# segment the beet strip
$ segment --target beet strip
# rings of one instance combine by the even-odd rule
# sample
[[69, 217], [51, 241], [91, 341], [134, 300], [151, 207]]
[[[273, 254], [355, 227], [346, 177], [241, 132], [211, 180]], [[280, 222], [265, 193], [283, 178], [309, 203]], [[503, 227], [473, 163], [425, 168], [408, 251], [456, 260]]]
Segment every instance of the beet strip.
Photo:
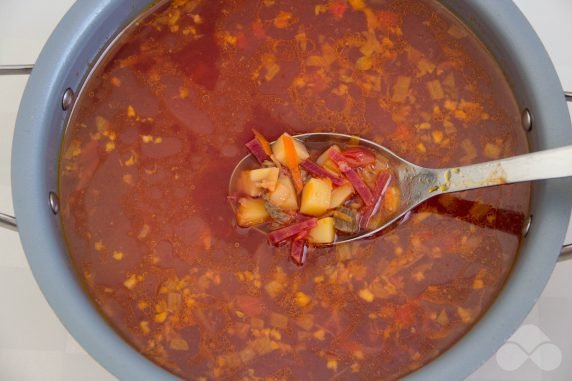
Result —
[[372, 216], [378, 211], [381, 206], [382, 201], [392, 179], [391, 175], [386, 172], [380, 172], [377, 176], [373, 195], [375, 203], [371, 205], [366, 207], [364, 211], [360, 220], [360, 229], [365, 229], [369, 223]]
[[292, 240], [291, 244], [290, 257], [294, 261], [296, 265], [300, 266], [304, 264], [306, 260], [307, 256], [306, 240], [305, 239], [308, 234], [307, 230], [300, 233]]
[[349, 165], [354, 168], [364, 166], [375, 163], [375, 154], [370, 150], [366, 148], [362, 147], [352, 147], [341, 152], [341, 154], [346, 160]]
[[298, 213], [295, 216], [295, 223], [297, 223], [309, 220], [313, 218], [314, 217], [312, 217]]
[[296, 223], [273, 231], [268, 234], [268, 238], [273, 245], [276, 245], [295, 235], [310, 229], [317, 225], [317, 218], [312, 218]]
[[324, 178], [329, 178], [334, 186], [340, 186], [347, 182], [343, 179], [334, 175], [319, 165], [309, 160], [306, 160], [299, 165], [305, 170], [317, 177]]
[[263, 163], [266, 160], [270, 160], [270, 158], [266, 153], [263, 146], [257, 138], [253, 138], [253, 139], [245, 144], [247, 148], [251, 153], [258, 161], [259, 163]]
[[358, 194], [362, 199], [367, 206], [374, 204], [374, 199], [372, 194], [370, 190], [354, 169], [352, 169], [343, 156], [339, 153], [335, 151], [330, 152], [330, 157], [340, 169], [352, 185]]

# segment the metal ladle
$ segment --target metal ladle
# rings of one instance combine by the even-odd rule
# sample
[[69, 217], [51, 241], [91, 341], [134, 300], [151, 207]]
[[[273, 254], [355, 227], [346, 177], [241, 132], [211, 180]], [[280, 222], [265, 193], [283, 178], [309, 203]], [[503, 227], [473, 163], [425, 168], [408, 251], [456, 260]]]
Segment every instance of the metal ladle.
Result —
[[[378, 154], [388, 159], [397, 181], [401, 192], [400, 203], [396, 212], [378, 228], [348, 237], [340, 236], [333, 244], [345, 243], [369, 237], [375, 235], [395, 222], [419, 204], [433, 197], [443, 194], [506, 184], [572, 176], [572, 145], [465, 166], [449, 168], [425, 168], [412, 163], [400, 157], [390, 150], [376, 143], [366, 139], [360, 138], [359, 145], [369, 148]], [[337, 133], [309, 133], [293, 136], [307, 146], [319, 144], [323, 146], [336, 144], [342, 146], [350, 144], [356, 145], [356, 137]], [[236, 166], [231, 176], [229, 190], [234, 191], [240, 171], [253, 167], [255, 162], [253, 155], [247, 155]], [[257, 229], [267, 233], [265, 227]]]

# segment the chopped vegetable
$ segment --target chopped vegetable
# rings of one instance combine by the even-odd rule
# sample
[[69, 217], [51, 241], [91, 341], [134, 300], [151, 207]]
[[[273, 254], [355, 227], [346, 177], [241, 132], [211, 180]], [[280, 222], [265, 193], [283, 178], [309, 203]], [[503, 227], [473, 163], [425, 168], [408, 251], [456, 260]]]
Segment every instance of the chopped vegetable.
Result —
[[268, 168], [262, 168], [244, 171], [241, 175], [239, 181], [239, 190], [244, 193], [252, 197], [260, 196], [264, 190], [274, 191], [277, 184], [279, 173], [279, 169], [275, 167], [270, 167]]
[[373, 197], [370, 190], [364, 182], [354, 170], [349, 165], [343, 156], [339, 153], [334, 151], [330, 153], [330, 155], [333, 161], [337, 164], [340, 169], [348, 179], [353, 186], [356, 191], [360, 196], [366, 205], [371, 205], [373, 202]]
[[272, 154], [272, 150], [270, 144], [266, 138], [256, 130], [254, 128], [252, 131], [255, 136], [255, 138], [260, 144], [267, 156], [270, 157]]
[[499, 145], [490, 143], [486, 143], [483, 152], [485, 157], [489, 159], [497, 159], [500, 157], [501, 153], [501, 148]]
[[356, 211], [350, 208], [345, 207], [341, 207], [334, 211], [335, 225], [335, 229], [342, 232], [346, 233], [353, 234], [358, 232], [360, 227], [358, 223], [358, 216]]
[[276, 159], [282, 164], [287, 166], [287, 162], [285, 148], [285, 137], [290, 138], [294, 145], [295, 152], [299, 162], [303, 161], [309, 158], [309, 154], [305, 146], [299, 141], [295, 139], [292, 139], [290, 135], [285, 133], [280, 136], [277, 141], [272, 144], [272, 151]]
[[316, 226], [317, 222], [317, 218], [310, 218], [303, 221], [273, 231], [268, 234], [268, 238], [272, 244], [276, 245], [300, 233], [308, 230]]
[[383, 198], [386, 192], [391, 181], [391, 175], [386, 172], [380, 172], [376, 179], [376, 181], [373, 196], [375, 200], [375, 203], [365, 208], [360, 224], [362, 228], [368, 227], [371, 218], [379, 209], [381, 207]]
[[333, 189], [331, 196], [330, 203], [330, 209], [335, 209], [343, 205], [354, 193], [353, 187], [350, 183], [346, 183]]
[[319, 216], [326, 212], [329, 208], [331, 199], [332, 185], [330, 179], [324, 179], [312, 178], [305, 184], [302, 194], [300, 213], [301, 213], [313, 216]]
[[264, 200], [258, 199], [242, 198], [238, 201], [239, 205], [237, 209], [236, 216], [238, 225], [242, 227], [248, 227], [260, 224], [267, 221], [270, 217], [265, 208]]
[[[398, 187], [388, 187], [391, 180], [391, 169], [389, 159], [379, 155], [370, 149], [360, 146], [360, 137], [352, 136], [344, 146], [331, 145], [318, 152], [316, 148], [320, 147], [314, 141], [309, 152], [302, 142], [285, 133], [272, 145], [257, 131], [253, 131], [255, 135], [256, 145], [266, 156], [271, 148], [270, 159], [262, 161], [257, 168], [249, 169], [242, 172], [237, 184], [237, 192], [227, 198], [238, 207], [236, 212], [239, 225], [247, 227], [263, 223], [269, 223], [262, 229], [275, 228], [268, 235], [269, 241], [275, 245], [290, 242], [290, 256], [298, 266], [306, 260], [306, 246], [332, 244], [339, 236], [360, 234], [360, 230], [370, 230], [387, 220], [397, 209], [399, 200]], [[373, 193], [367, 184], [374, 182]], [[287, 167], [282, 169], [281, 162]]]
[[409, 89], [411, 82], [411, 78], [406, 76], [399, 76], [393, 88], [393, 92], [392, 101], [397, 102], [404, 102], [409, 93]]
[[250, 175], [249, 177], [248, 171], [244, 171], [240, 174], [237, 185], [238, 191], [249, 196], [253, 197], [257, 197], [262, 194], [263, 190], [250, 180]]
[[284, 175], [280, 175], [278, 179], [276, 187], [274, 191], [269, 194], [268, 200], [273, 204], [281, 209], [291, 211], [298, 210], [298, 204], [297, 195], [293, 184], [290, 177]]
[[344, 179], [337, 176], [333, 174], [317, 164], [309, 160], [305, 160], [301, 165], [302, 168], [310, 173], [315, 176], [322, 178], [329, 178], [334, 186], [340, 186], [346, 183]]
[[330, 160], [330, 153], [333, 151], [340, 153], [342, 152], [340, 148], [336, 145], [332, 145], [321, 154], [316, 161], [317, 165], [324, 166], [326, 162]]
[[252, 140], [245, 144], [247, 148], [251, 153], [257, 160], [259, 163], [263, 163], [265, 160], [269, 160], [270, 156], [266, 153], [264, 148], [260, 141], [256, 138], [253, 138]]
[[329, 159], [321, 166], [325, 169], [331, 173], [337, 176], [341, 175], [342, 173], [337, 165], [330, 159]]
[[392, 187], [389, 187], [385, 195], [383, 202], [383, 207], [387, 212], [392, 213], [396, 211], [399, 206], [400, 194], [399, 188], [395, 186], [390, 186]]
[[318, 220], [316, 226], [309, 231], [308, 238], [308, 242], [316, 244], [330, 244], [334, 242], [335, 238], [334, 217], [326, 217]]
[[366, 148], [362, 147], [353, 147], [341, 152], [347, 163], [353, 168], [365, 166], [374, 163], [376, 159], [374, 153], [370, 150]]
[[304, 264], [306, 260], [307, 256], [306, 238], [308, 234], [307, 230], [298, 234], [293, 240], [291, 244], [290, 256], [294, 263], [300, 266]]
[[269, 190], [274, 191], [276, 186], [279, 174], [279, 169], [275, 167], [270, 167], [266, 168], [262, 168], [248, 171], [249, 180], [257, 186], [261, 188]]
[[272, 219], [274, 221], [282, 225], [286, 224], [293, 220], [295, 216], [292, 214], [288, 213], [284, 210], [279, 207], [268, 200], [265, 200], [265, 206], [266, 210]]
[[444, 98], [445, 95], [442, 88], [441, 84], [439, 80], [432, 80], [427, 83], [427, 88], [429, 93], [432, 100], [438, 100]]
[[283, 142], [285, 155], [286, 159], [286, 165], [289, 169], [291, 173], [294, 185], [296, 189], [297, 193], [301, 192], [304, 186], [301, 176], [298, 157], [295, 146], [293, 138], [287, 134], [283, 134], [281, 138]]

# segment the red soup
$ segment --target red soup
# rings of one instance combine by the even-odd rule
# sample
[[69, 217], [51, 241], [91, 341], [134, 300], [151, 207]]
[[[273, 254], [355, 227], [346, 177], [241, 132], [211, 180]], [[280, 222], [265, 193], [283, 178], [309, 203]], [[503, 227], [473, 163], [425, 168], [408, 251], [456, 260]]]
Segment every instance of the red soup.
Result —
[[234, 212], [227, 202], [229, 176], [246, 151], [244, 144], [252, 138], [252, 128], [272, 140], [284, 133], [335, 131], [375, 140], [412, 162], [433, 167], [458, 166], [527, 152], [527, 143], [519, 125], [519, 112], [507, 82], [493, 58], [473, 34], [437, 2], [429, 0], [325, 0], [321, 1], [267, 0], [181, 0], [160, 4], [130, 27], [108, 49], [88, 79], [75, 106], [63, 143], [60, 168], [61, 216], [70, 256], [91, 298], [115, 330], [146, 357], [184, 379], [278, 379], [282, 380], [395, 379], [423, 366], [449, 348], [485, 313], [505, 281], [516, 255], [529, 202], [528, 184], [497, 187], [438, 197], [420, 206], [390, 230], [373, 239], [331, 247], [310, 247], [304, 267], [291, 262], [289, 246], [273, 247], [262, 233], [237, 226]]

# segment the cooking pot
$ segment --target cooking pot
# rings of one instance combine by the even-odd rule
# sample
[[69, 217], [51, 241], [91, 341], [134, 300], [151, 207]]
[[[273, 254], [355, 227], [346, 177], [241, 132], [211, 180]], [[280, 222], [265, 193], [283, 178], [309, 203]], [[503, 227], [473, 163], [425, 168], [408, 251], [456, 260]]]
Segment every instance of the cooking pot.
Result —
[[[76, 275], [67, 253], [58, 213], [58, 160], [61, 142], [74, 98], [91, 69], [109, 42], [121, 32], [125, 26], [153, 2], [148, 0], [85, 0], [73, 5], [47, 42], [30, 76], [19, 110], [13, 143], [12, 162], [12, 190], [18, 231], [32, 271], [47, 300], [68, 330], [92, 356], [117, 377], [128, 380], [167, 380], [177, 378], [144, 357], [129, 345], [110, 327], [91, 302]], [[572, 205], [572, 178], [533, 183], [530, 216], [517, 260], [505, 285], [489, 310], [462, 339], [432, 362], [405, 378], [413, 380], [462, 379], [476, 369], [494, 353], [520, 325], [546, 285], [561, 250]], [[511, 1], [469, 0], [440, 0], [444, 5], [470, 27], [494, 55], [512, 87], [523, 116], [523, 127], [527, 129], [531, 151], [542, 150], [572, 143], [572, 130], [564, 96], [552, 64], [542, 44], [524, 17]], [[16, 219], [0, 213], [0, 225], [16, 229]], [[570, 247], [562, 251], [570, 257]], [[13, 73], [26, 68], [12, 68]]]

